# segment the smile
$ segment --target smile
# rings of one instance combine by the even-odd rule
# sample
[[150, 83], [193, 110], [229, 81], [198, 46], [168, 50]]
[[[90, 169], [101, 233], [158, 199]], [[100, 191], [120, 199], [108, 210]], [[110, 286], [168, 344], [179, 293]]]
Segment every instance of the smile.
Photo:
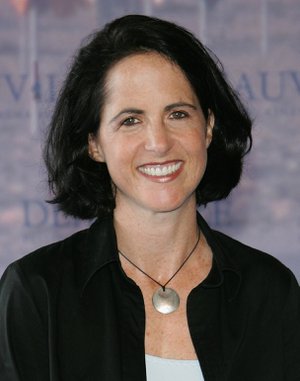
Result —
[[160, 177], [170, 176], [177, 172], [180, 168], [182, 166], [182, 162], [175, 162], [177, 163], [163, 164], [147, 165], [139, 167], [138, 168], [139, 171], [144, 174], [149, 176]]

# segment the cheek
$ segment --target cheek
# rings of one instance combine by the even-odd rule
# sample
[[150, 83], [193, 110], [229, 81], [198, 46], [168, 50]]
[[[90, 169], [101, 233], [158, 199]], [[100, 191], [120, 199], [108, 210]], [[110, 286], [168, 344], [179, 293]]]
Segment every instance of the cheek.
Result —
[[199, 175], [201, 178], [206, 168], [207, 162], [207, 150], [206, 143], [205, 139], [201, 139], [200, 141], [198, 140], [199, 143], [194, 145], [192, 149], [193, 149], [193, 159], [197, 174], [197, 178]]
[[207, 153], [207, 138], [205, 132], [205, 131], [200, 130], [202, 131], [197, 131], [197, 133], [191, 134], [186, 143], [187, 148], [188, 152], [189, 150], [193, 156], [198, 156], [200, 159], [206, 157]]
[[122, 179], [128, 178], [128, 173], [132, 165], [132, 154], [126, 149], [124, 149], [124, 146], [120, 146], [115, 144], [110, 146], [108, 150], [105, 151], [106, 164], [110, 175], [112, 179], [112, 181], [116, 183]]

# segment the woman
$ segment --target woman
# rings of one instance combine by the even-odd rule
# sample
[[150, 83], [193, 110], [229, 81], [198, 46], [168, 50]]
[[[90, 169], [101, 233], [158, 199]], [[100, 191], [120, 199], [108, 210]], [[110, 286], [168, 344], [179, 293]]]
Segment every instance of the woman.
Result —
[[95, 34], [80, 50], [71, 68], [58, 99], [46, 142], [45, 159], [54, 200], [65, 213], [82, 219], [97, 218], [90, 228], [59, 242], [40, 249], [9, 266], [2, 279], [1, 287], [0, 338], [0, 380], [94, 380], [202, 380], [300, 380], [300, 321], [299, 288], [293, 274], [275, 259], [210, 229], [197, 211], [197, 205], [225, 198], [239, 182], [243, 158], [251, 146], [251, 121], [237, 96], [225, 80], [220, 67], [197, 39], [183, 28], [168, 22], [144, 16], [133, 15], [117, 19]]

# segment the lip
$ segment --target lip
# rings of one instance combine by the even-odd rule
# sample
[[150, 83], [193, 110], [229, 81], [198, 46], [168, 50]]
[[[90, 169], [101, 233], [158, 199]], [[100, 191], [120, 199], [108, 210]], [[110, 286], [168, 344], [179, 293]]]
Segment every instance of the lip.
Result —
[[147, 163], [137, 167], [139, 173], [143, 176], [151, 180], [152, 181], [160, 183], [164, 182], [168, 182], [173, 180], [179, 176], [183, 169], [183, 161], [179, 160], [172, 160], [159, 163], [155, 162]]

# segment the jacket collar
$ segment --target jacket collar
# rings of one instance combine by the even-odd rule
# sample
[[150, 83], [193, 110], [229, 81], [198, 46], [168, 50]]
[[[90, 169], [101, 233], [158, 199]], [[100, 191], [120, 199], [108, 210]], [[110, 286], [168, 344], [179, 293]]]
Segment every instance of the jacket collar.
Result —
[[85, 238], [82, 243], [79, 249], [79, 254], [76, 266], [79, 285], [82, 294], [89, 281], [98, 270], [110, 263], [119, 261], [116, 237], [113, 222], [113, 216], [109, 214], [102, 217], [94, 222], [86, 232]]
[[[79, 255], [77, 259], [77, 271], [79, 286], [82, 293], [92, 276], [99, 270], [110, 263], [119, 261], [116, 237], [113, 222], [113, 214], [104, 216], [100, 219], [96, 220], [86, 232], [85, 239], [79, 249]], [[230, 291], [230, 300], [234, 297], [238, 290], [241, 278], [237, 264], [233, 262], [223, 246], [219, 238], [218, 233], [211, 229], [201, 215], [197, 212], [197, 218], [198, 224], [202, 233], [205, 237], [213, 253], [213, 266], [207, 278], [201, 283], [201, 287], [206, 288], [212, 288], [221, 286], [226, 277], [227, 287]]]
[[222, 242], [220, 235], [220, 233], [211, 229], [201, 215], [198, 212], [197, 217], [198, 224], [210, 247], [213, 253], [213, 263], [212, 268], [209, 274], [201, 284], [201, 287], [206, 288], [212, 288], [221, 286], [224, 282], [227, 296], [229, 301], [233, 300], [237, 293], [241, 282], [241, 273], [238, 264], [233, 261], [232, 257]]

